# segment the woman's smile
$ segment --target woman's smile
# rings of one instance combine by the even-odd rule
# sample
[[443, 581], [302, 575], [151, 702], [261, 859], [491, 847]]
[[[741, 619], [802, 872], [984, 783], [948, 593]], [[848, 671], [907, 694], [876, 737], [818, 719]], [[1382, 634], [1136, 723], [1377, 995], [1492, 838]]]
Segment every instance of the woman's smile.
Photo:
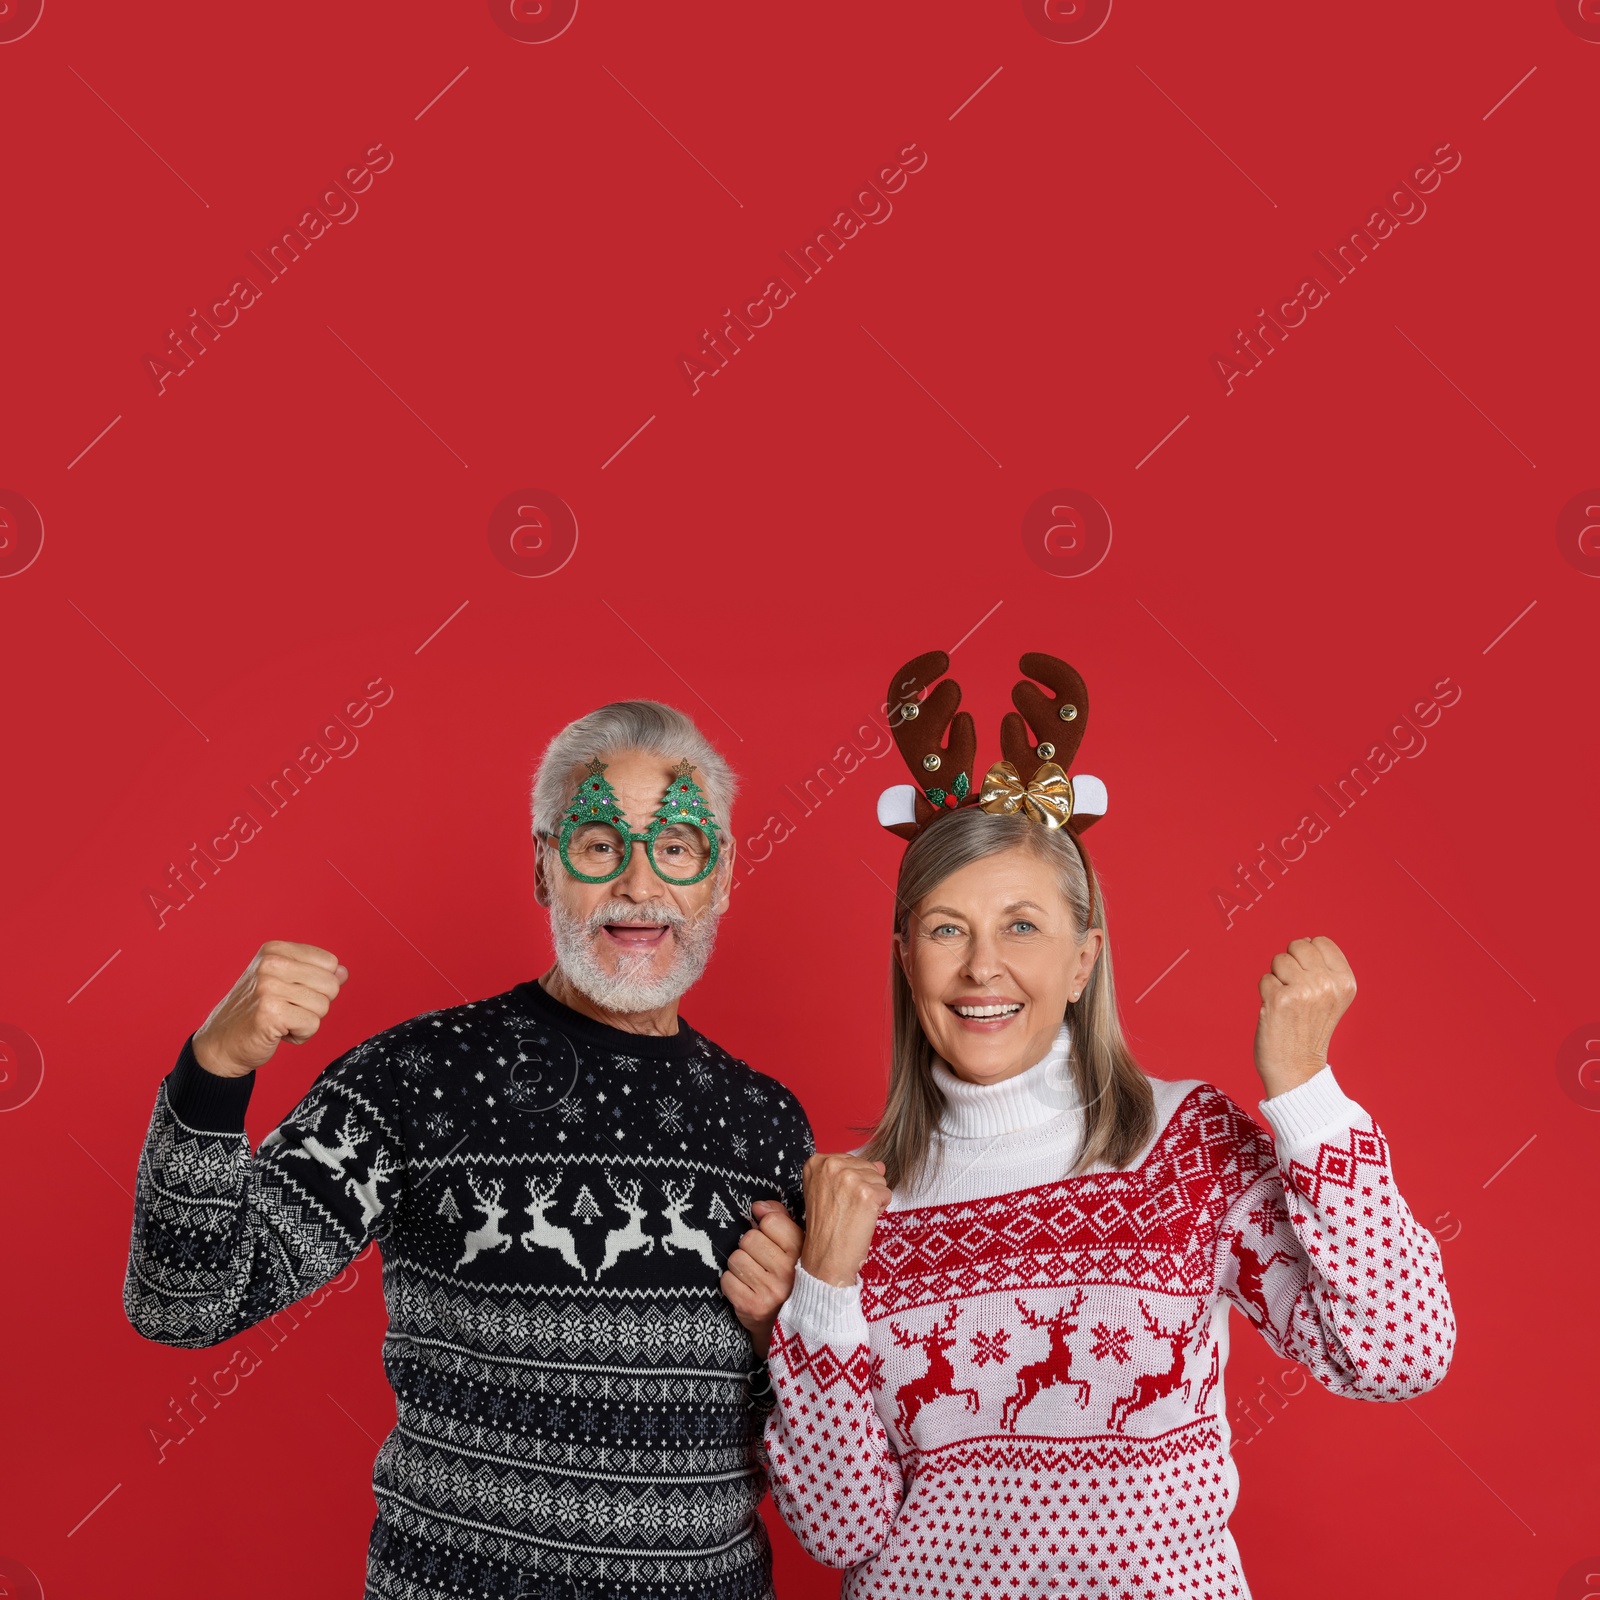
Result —
[[962, 1029], [970, 1033], [999, 1033], [1010, 1025], [1025, 1009], [1024, 1002], [1007, 997], [989, 994], [965, 996], [945, 1003]]

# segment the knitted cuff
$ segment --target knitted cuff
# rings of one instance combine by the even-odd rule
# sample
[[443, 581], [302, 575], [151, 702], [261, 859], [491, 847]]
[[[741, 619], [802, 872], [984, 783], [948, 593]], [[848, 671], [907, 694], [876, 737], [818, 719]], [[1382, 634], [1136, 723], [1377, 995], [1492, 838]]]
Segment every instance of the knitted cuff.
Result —
[[809, 1345], [830, 1344], [849, 1348], [869, 1341], [869, 1326], [861, 1308], [860, 1283], [847, 1287], [833, 1285], [813, 1277], [797, 1264], [792, 1292], [780, 1314], [786, 1330], [797, 1334]]
[[222, 1134], [242, 1134], [245, 1130], [245, 1111], [250, 1099], [256, 1075], [254, 1070], [241, 1077], [230, 1078], [211, 1073], [201, 1066], [194, 1055], [191, 1036], [184, 1044], [176, 1065], [165, 1080], [168, 1103], [179, 1120], [192, 1130]]
[[1334, 1077], [1331, 1065], [1326, 1065], [1310, 1079], [1291, 1090], [1259, 1101], [1258, 1106], [1273, 1132], [1275, 1143], [1281, 1153], [1292, 1155], [1318, 1143], [1331, 1131], [1361, 1123], [1365, 1115], [1361, 1106], [1343, 1094]]

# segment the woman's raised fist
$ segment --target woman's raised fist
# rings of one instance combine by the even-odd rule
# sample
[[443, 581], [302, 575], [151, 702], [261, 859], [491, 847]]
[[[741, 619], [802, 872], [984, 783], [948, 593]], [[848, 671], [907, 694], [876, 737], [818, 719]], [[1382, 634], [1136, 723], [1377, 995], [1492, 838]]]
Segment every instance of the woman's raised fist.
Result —
[[1287, 951], [1274, 957], [1270, 970], [1257, 984], [1262, 1001], [1255, 1038], [1255, 1062], [1269, 1098], [1304, 1083], [1326, 1064], [1328, 1046], [1337, 1023], [1356, 995], [1356, 982], [1349, 964], [1337, 945], [1327, 936], [1291, 940]]
[[879, 1215], [889, 1203], [892, 1194], [884, 1178], [884, 1164], [845, 1154], [816, 1154], [807, 1161], [803, 1174], [806, 1227], [801, 1263], [809, 1274], [821, 1280], [844, 1288], [854, 1285], [868, 1254]]

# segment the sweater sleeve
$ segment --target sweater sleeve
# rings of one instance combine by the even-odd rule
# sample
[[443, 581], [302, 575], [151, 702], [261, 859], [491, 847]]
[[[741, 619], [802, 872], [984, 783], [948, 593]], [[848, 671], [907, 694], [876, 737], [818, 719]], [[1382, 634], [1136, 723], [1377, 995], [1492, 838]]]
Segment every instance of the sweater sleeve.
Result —
[[[776, 1119], [781, 1139], [775, 1179], [776, 1195], [794, 1222], [803, 1229], [805, 1221], [803, 1181], [804, 1166], [815, 1149], [814, 1136], [807, 1116], [798, 1099], [787, 1089], [781, 1089]], [[769, 1348], [768, 1358], [759, 1362], [750, 1376], [751, 1386], [748, 1393], [758, 1431], [777, 1401], [772, 1385]]]
[[814, 1135], [806, 1113], [796, 1097], [786, 1091], [784, 1111], [785, 1141], [783, 1149], [780, 1198], [793, 1220], [803, 1228], [805, 1219], [804, 1206], [803, 1173], [806, 1162], [815, 1150]]
[[228, 1079], [206, 1072], [194, 1057], [191, 1040], [160, 1087], [139, 1163], [129, 1261], [124, 1282], [124, 1311], [137, 1332], [160, 1343], [187, 1348], [212, 1346], [287, 1307], [337, 1276], [371, 1239], [382, 1237], [404, 1198], [405, 1163], [400, 1106], [377, 1040], [359, 1045], [324, 1069], [304, 1098], [252, 1155], [243, 1122], [255, 1075]]
[[1251, 1120], [1240, 1162], [1248, 1177], [1227, 1207], [1219, 1247], [1219, 1290], [1255, 1325], [1275, 1352], [1304, 1365], [1325, 1388], [1344, 1397], [1383, 1401], [1404, 1400], [1426, 1392], [1442, 1380], [1454, 1352], [1455, 1324], [1437, 1242], [1416, 1220], [1396, 1187], [1386, 1139], [1372, 1118], [1341, 1091], [1328, 1065], [1294, 1090], [1258, 1102], [1272, 1130], [1271, 1138]]
[[898, 1455], [891, 1446], [872, 1399], [869, 1327], [861, 1307], [859, 1285], [844, 1289], [813, 1278], [801, 1267], [774, 1333], [769, 1365], [778, 1401], [765, 1428], [765, 1445], [774, 1499], [787, 1525], [813, 1559], [839, 1569], [867, 1560], [883, 1548], [907, 1490]]

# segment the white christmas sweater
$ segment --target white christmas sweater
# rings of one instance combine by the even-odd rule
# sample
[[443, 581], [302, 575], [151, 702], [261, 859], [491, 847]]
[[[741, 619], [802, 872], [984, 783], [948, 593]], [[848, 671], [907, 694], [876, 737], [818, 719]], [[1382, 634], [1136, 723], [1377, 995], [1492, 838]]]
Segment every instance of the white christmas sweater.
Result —
[[1271, 1135], [1209, 1083], [1153, 1079], [1158, 1131], [1131, 1166], [1064, 1178], [1081, 1148], [1082, 1116], [1068, 1066], [1065, 1024], [1050, 1056], [1016, 1079], [976, 1087], [935, 1066], [947, 1104], [932, 1171], [914, 1192], [897, 1193], [880, 1220], [857, 1285], [839, 1288], [800, 1271], [774, 1336], [769, 1365], [779, 1401], [764, 1430], [775, 1499], [787, 1523], [814, 1558], [847, 1571], [842, 1600], [982, 1600], [1051, 1594], [1249, 1599], [1228, 1519], [1239, 1492], [1222, 1395], [1231, 1303], [1282, 1357], [1301, 1363], [1333, 1394], [1390, 1402], [1421, 1395], [1444, 1377], [1456, 1329], [1435, 1239], [1416, 1222], [1396, 1187], [1384, 1134], [1324, 1069], [1295, 1089], [1259, 1102]]

